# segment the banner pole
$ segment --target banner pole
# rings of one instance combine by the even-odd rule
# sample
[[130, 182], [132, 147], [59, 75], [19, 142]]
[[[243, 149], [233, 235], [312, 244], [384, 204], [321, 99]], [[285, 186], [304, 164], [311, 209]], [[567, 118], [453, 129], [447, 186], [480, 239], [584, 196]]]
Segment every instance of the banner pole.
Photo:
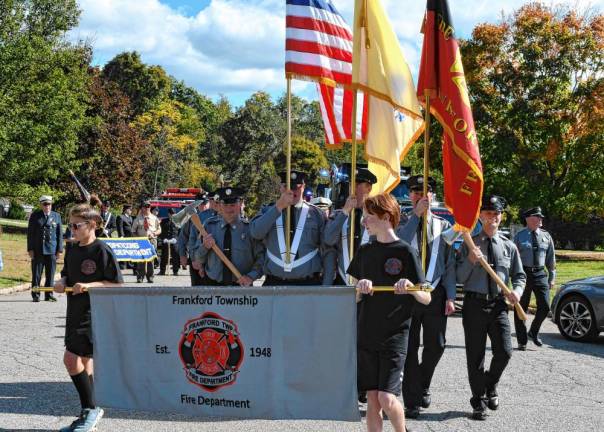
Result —
[[[425, 88], [424, 95], [426, 112], [425, 117], [424, 146], [424, 161], [423, 184], [423, 197], [427, 197], [428, 192], [429, 162], [429, 150], [430, 128], [431, 117], [430, 106], [430, 90]], [[423, 217], [421, 254], [422, 260], [422, 267], [425, 273], [427, 270], [427, 249], [428, 227], [428, 213], [430, 209], [430, 204], [425, 212]]]
[[[351, 171], [349, 177], [350, 184], [349, 185], [349, 196], [355, 196], [356, 171], [357, 149], [357, 90], [356, 87], [353, 91], [352, 125], [351, 130], [352, 137], [351, 162]], [[355, 217], [355, 209], [353, 209], [349, 216], [350, 233], [349, 240], [349, 253], [350, 261], [352, 261], [354, 254]]]
[[[287, 80], [287, 138], [286, 161], [286, 189], [291, 190], [291, 126], [292, 121], [291, 110], [291, 79], [288, 75]], [[285, 261], [286, 265], [291, 263], [290, 251], [291, 245], [291, 205], [286, 208], [285, 235], [286, 248]]]

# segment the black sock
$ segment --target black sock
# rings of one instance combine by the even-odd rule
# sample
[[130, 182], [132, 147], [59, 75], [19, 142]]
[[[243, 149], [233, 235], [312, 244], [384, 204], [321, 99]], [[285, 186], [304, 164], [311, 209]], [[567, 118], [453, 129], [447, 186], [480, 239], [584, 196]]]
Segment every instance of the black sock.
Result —
[[96, 402], [94, 392], [94, 380], [93, 375], [88, 375], [90, 381], [91, 393], [91, 401], [93, 406], [96, 407]]
[[83, 409], [90, 408], [95, 408], [92, 384], [89, 376], [86, 371], [82, 371], [82, 372], [76, 375], [71, 375], [71, 378], [78, 392], [80, 399], [81, 405]]

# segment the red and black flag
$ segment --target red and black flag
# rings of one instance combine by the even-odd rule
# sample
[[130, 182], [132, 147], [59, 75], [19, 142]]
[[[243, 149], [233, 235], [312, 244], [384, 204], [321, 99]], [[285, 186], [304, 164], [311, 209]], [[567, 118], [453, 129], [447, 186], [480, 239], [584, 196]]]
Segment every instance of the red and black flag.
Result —
[[418, 99], [425, 104], [425, 91], [429, 90], [430, 104], [430, 111], [438, 120], [444, 129], [443, 146], [443, 166], [445, 203], [454, 216], [457, 230], [471, 230], [476, 222], [480, 208], [483, 186], [482, 166], [460, 51], [446, 0], [428, 0], [425, 18], [422, 29], [424, 37], [418, 84]]

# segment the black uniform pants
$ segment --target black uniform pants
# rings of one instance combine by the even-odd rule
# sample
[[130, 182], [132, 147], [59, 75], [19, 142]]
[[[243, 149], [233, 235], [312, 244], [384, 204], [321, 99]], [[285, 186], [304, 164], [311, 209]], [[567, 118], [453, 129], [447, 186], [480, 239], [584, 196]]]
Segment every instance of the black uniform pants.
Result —
[[190, 276], [191, 282], [191, 286], [205, 286], [207, 278], [205, 277], [202, 278], [199, 274], [199, 271], [193, 268], [192, 263], [192, 261], [189, 257], [188, 261], [188, 265]]
[[[508, 316], [507, 305], [502, 297], [491, 301], [475, 298], [464, 297], [464, 302], [462, 312], [462, 320], [464, 329], [466, 350], [468, 377], [474, 401], [484, 396], [487, 390], [495, 389], [512, 355], [511, 331]], [[487, 334], [491, 342], [492, 355], [493, 355], [489, 369], [484, 371], [486, 340]]]
[[168, 258], [170, 258], [170, 262], [172, 269], [173, 274], [177, 274], [180, 266], [180, 260], [177, 249], [176, 244], [162, 243], [160, 247], [161, 254], [160, 267], [160, 273], [165, 273], [168, 262]]
[[[525, 269], [527, 279], [525, 289], [520, 300], [520, 304], [525, 311], [528, 309], [531, 297], [531, 293], [535, 294], [537, 305], [537, 311], [531, 325], [530, 330], [534, 335], [538, 334], [543, 321], [546, 319], [550, 309], [550, 296], [549, 285], [547, 280], [547, 276], [544, 270], [536, 271], [535, 272]], [[519, 319], [515, 313], [514, 318], [515, 330], [518, 343], [523, 345], [527, 345], [527, 332], [525, 322]]]
[[[427, 305], [415, 304], [412, 316], [407, 353], [403, 377], [403, 399], [406, 407], [411, 408], [420, 406], [423, 392], [429, 389], [435, 369], [445, 349], [445, 338], [447, 319], [445, 312], [446, 295], [443, 286], [439, 285], [432, 293], [432, 301]], [[423, 328], [423, 348], [421, 362], [419, 358], [420, 336]]]
[[136, 271], [137, 279], [144, 279], [145, 275], [147, 278], [147, 280], [152, 280], [154, 273], [154, 260], [144, 262], [136, 262]]
[[[41, 255], [34, 254], [34, 257], [31, 262], [32, 268], [32, 288], [36, 287], [40, 287], [42, 272], [45, 274], [45, 282], [44, 287], [54, 287], [54, 279], [56, 268], [56, 254], [48, 255]], [[32, 291], [31, 294], [33, 299], [39, 299], [40, 294]], [[45, 293], [45, 298], [49, 298], [52, 293]]]

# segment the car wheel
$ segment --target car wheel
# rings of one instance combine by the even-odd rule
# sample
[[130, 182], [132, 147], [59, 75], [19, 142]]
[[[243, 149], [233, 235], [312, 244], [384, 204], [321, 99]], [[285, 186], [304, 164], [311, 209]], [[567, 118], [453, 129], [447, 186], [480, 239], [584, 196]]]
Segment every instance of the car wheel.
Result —
[[588, 301], [583, 297], [574, 295], [563, 299], [558, 309], [556, 321], [560, 332], [564, 337], [570, 340], [584, 342], [590, 341], [596, 338], [598, 334], [596, 323], [595, 315]]

